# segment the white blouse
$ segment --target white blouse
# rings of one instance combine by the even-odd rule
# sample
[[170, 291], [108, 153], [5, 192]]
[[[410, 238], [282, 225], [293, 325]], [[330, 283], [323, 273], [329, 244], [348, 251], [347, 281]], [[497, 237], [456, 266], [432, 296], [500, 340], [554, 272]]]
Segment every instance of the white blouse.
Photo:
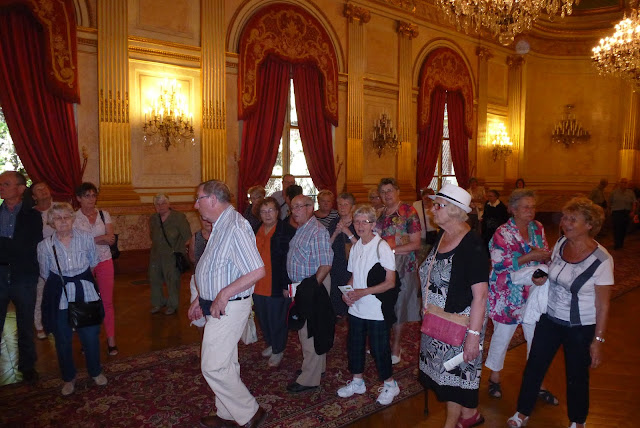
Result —
[[[112, 222], [111, 218], [108, 212], [102, 209], [105, 221], [103, 222], [98, 210], [96, 209], [97, 216], [93, 226], [89, 221], [89, 220], [80, 210], [76, 211], [75, 219], [73, 227], [78, 230], [86, 231], [94, 237], [100, 236], [106, 234], [106, 224], [111, 224]], [[96, 244], [99, 263], [112, 258], [109, 245], [103, 244]]]

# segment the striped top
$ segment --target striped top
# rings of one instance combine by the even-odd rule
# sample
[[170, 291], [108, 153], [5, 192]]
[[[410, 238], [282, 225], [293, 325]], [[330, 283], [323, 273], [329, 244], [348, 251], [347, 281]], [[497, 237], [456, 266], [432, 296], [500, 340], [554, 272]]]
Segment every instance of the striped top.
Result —
[[287, 257], [287, 271], [292, 282], [299, 282], [315, 274], [320, 266], [327, 265], [332, 265], [333, 257], [333, 251], [329, 242], [329, 234], [326, 228], [317, 220], [315, 216], [311, 216], [309, 220], [297, 229], [296, 233], [290, 242]]
[[[196, 267], [195, 276], [200, 298], [207, 300], [213, 300], [221, 290], [239, 278], [251, 272], [265, 266], [256, 247], [255, 235], [247, 220], [230, 205], [222, 213], [214, 224], [204, 252]], [[230, 299], [249, 296], [253, 293], [254, 285]]]
[[[52, 271], [56, 275], [59, 273], [53, 251], [54, 244], [62, 272], [62, 276], [71, 277], [81, 274], [89, 268], [94, 268], [98, 263], [97, 249], [92, 235], [86, 232], [75, 229], [73, 229], [72, 236], [69, 247], [60, 242], [55, 233], [49, 238], [44, 239], [39, 243], [37, 248], [38, 260], [40, 267], [40, 276], [46, 281]], [[81, 280], [86, 301], [97, 301], [99, 297], [92, 283], [84, 280]], [[69, 301], [75, 302], [75, 283], [69, 282], [65, 286]], [[62, 293], [59, 306], [60, 310], [69, 308], [66, 296]]]

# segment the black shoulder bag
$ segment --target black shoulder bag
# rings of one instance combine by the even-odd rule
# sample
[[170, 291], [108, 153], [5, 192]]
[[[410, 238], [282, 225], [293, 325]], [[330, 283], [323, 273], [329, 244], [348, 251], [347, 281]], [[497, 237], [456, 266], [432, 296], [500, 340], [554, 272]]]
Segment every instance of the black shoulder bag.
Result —
[[54, 242], [52, 236], [52, 248], [61, 281], [62, 288], [68, 303], [68, 320], [70, 325], [74, 328], [82, 328], [102, 324], [104, 317], [104, 307], [102, 302], [100, 293], [94, 281], [93, 285], [99, 298], [97, 301], [85, 302], [70, 302], [66, 290], [66, 283], [62, 274]]
[[[187, 272], [190, 268], [190, 263], [185, 255], [181, 252], [174, 251], [173, 254], [175, 259], [175, 263], [176, 267], [181, 274]], [[165, 239], [170, 248], [173, 249], [173, 247], [169, 241], [166, 234], [160, 214], [157, 215], [159, 219], [162, 232]]]
[[[117, 259], [120, 255], [120, 251], [118, 247], [118, 234], [114, 234], [115, 238], [115, 242], [111, 245], [110, 246], [110, 250], [112, 257], [112, 259]], [[103, 223], [105, 224], [105, 233], [106, 231], [106, 224], [104, 215], [102, 210], [98, 210]]]

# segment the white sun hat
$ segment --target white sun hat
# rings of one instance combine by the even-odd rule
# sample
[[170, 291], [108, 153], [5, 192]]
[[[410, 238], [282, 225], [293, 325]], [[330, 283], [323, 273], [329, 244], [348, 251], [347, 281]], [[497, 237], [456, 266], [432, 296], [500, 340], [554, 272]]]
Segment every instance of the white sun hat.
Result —
[[462, 209], [467, 213], [471, 212], [472, 210], [469, 205], [471, 201], [471, 195], [467, 191], [460, 187], [449, 183], [447, 183], [434, 195], [429, 195], [429, 198], [433, 200], [438, 197], [442, 198], [447, 200], [456, 206]]

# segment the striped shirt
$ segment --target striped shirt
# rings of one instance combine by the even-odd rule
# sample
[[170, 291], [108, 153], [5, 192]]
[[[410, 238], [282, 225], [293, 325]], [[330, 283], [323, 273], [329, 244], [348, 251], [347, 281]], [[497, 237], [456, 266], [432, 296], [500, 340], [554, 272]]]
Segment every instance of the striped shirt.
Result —
[[333, 259], [333, 251], [329, 242], [329, 234], [326, 228], [312, 215], [311, 218], [303, 225], [298, 228], [295, 235], [290, 242], [287, 257], [287, 271], [292, 282], [299, 282], [315, 274], [320, 266], [327, 265], [331, 266]]
[[[247, 220], [230, 205], [222, 213], [214, 224], [204, 252], [201, 257], [196, 267], [195, 276], [200, 298], [207, 300], [214, 300], [220, 291], [239, 278], [251, 272], [264, 266], [264, 264], [256, 246], [255, 236], [252, 229]], [[254, 285], [231, 298], [250, 296], [253, 292]]]
[[[37, 250], [38, 260], [40, 267], [40, 276], [46, 281], [52, 271], [57, 276], [59, 273], [53, 251], [53, 244], [55, 246], [58, 259], [63, 276], [72, 277], [81, 274], [89, 268], [94, 268], [98, 263], [97, 249], [92, 235], [83, 231], [74, 229], [69, 247], [60, 242], [55, 233], [49, 238], [43, 239], [38, 245]], [[99, 297], [92, 283], [87, 281], [81, 280], [86, 301], [97, 301]], [[65, 286], [69, 301], [75, 302], [75, 283], [69, 282]], [[68, 304], [67, 299], [64, 292], [62, 293], [59, 305], [59, 309], [68, 309]]]

